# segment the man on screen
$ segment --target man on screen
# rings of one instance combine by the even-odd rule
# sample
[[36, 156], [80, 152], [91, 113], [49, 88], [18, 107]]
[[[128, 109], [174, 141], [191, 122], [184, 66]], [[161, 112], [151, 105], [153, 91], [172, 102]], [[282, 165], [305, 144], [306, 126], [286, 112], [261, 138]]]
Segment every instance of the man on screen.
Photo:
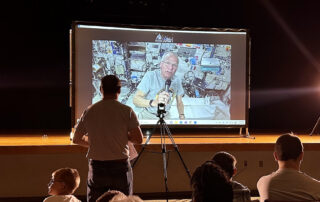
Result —
[[83, 146], [88, 148], [87, 156], [89, 160], [89, 168], [87, 184], [87, 202], [93, 202], [105, 192], [109, 190], [117, 190], [122, 192], [127, 195], [132, 195], [132, 179], [133, 181], [132, 169], [129, 161], [130, 149], [129, 141], [138, 144], [142, 143], [143, 137], [137, 118], [134, 112], [130, 107], [118, 102], [118, 97], [120, 93], [121, 83], [119, 79], [113, 75], [107, 75], [102, 78], [100, 89], [103, 96], [103, 99], [87, 108], [83, 113], [76, 127], [73, 139], [73, 143]]
[[133, 103], [136, 107], [140, 107], [144, 108], [138, 115], [139, 119], [157, 119], [157, 114], [158, 104], [161, 103], [165, 104], [165, 108], [166, 112], [165, 118], [175, 118], [170, 116], [169, 110], [175, 97], [176, 98], [177, 108], [179, 116], [179, 119], [185, 119], [184, 110], [184, 105], [182, 101], [182, 97], [184, 92], [180, 79], [175, 76], [179, 64], [179, 60], [177, 54], [172, 52], [168, 52], [163, 55], [160, 64], [160, 69], [146, 73], [137, 88], [137, 92], [135, 94], [133, 98]]

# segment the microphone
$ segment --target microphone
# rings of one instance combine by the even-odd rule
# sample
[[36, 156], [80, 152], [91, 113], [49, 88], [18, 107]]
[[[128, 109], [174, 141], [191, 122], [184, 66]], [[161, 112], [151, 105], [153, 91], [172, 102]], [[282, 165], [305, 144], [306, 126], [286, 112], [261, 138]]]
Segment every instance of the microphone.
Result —
[[171, 80], [169, 79], [167, 79], [165, 83], [165, 91], [168, 92], [169, 92], [169, 89], [171, 84]]

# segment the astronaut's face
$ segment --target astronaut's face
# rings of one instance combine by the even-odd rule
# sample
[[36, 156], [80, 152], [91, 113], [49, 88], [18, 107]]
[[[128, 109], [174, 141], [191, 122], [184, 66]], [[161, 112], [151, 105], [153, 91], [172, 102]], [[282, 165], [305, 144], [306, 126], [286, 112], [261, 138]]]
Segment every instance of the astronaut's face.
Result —
[[162, 76], [165, 80], [170, 79], [173, 77], [178, 67], [178, 58], [177, 58], [174, 56], [170, 56], [165, 59], [167, 60], [162, 61], [160, 64], [161, 74]]

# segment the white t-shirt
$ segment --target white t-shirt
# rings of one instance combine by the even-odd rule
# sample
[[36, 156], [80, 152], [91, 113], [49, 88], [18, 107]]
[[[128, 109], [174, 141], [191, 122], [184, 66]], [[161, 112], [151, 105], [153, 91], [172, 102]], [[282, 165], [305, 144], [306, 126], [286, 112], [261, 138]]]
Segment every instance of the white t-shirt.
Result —
[[70, 195], [54, 195], [56, 196], [52, 196], [45, 198], [43, 202], [82, 202], [75, 197], [76, 196]]
[[105, 161], [103, 160], [111, 160], [128, 159], [129, 157], [128, 132], [133, 129], [139, 126], [139, 123], [136, 115], [130, 107], [120, 103], [116, 100], [112, 99], [106, 99], [98, 102], [90, 106], [85, 110], [80, 119], [76, 127], [76, 131], [80, 132], [82, 134], [88, 134], [89, 147], [87, 155], [89, 159]]
[[320, 181], [317, 180], [309, 176], [302, 172], [298, 171], [294, 169], [278, 169], [277, 171], [272, 173], [269, 175], [261, 177], [258, 182], [257, 186], [260, 196], [260, 202], [267, 200], [265, 199], [291, 201], [290, 200], [296, 201], [311, 200], [320, 200]]

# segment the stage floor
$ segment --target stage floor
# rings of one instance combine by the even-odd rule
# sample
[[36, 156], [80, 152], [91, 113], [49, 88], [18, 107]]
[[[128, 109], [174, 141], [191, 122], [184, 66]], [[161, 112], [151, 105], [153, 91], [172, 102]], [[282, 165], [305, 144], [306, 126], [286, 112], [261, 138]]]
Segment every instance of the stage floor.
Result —
[[[252, 134], [248, 137], [243, 137], [238, 134], [212, 134], [186, 135], [180, 134], [176, 136], [173, 134], [173, 139], [176, 145], [178, 145], [180, 151], [184, 152], [201, 151], [226, 150], [233, 151], [252, 151], [257, 150], [262, 151], [273, 150], [274, 144], [276, 140], [281, 134], [271, 133], [255, 133], [257, 134]], [[45, 135], [41, 134], [2, 134], [0, 137], [0, 154], [27, 153], [73, 153], [86, 152], [87, 149], [75, 144], [71, 143], [69, 134], [49, 134]], [[306, 150], [320, 150], [320, 135], [297, 134], [303, 143]], [[158, 150], [161, 145], [161, 138], [156, 134], [151, 137], [149, 144], [145, 148], [149, 150]], [[170, 149], [172, 141], [166, 136], [165, 141], [166, 144]], [[136, 145], [137, 150], [140, 150], [143, 144], [141, 145]], [[144, 137], [144, 144], [146, 140]]]

